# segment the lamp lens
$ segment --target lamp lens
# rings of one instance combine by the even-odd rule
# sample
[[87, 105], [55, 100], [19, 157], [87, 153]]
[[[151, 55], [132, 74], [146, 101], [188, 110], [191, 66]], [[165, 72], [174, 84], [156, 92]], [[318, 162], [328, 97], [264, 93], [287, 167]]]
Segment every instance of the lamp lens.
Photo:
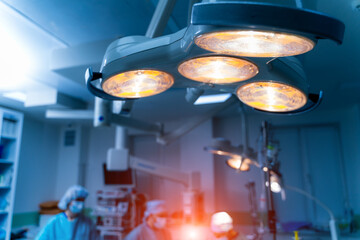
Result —
[[283, 112], [292, 111], [300, 108], [304, 106], [307, 102], [307, 98], [305, 94], [301, 91], [291, 86], [282, 83], [266, 82], [254, 82], [252, 83], [246, 84], [238, 88], [237, 93], [238, 98], [244, 103], [256, 109], [272, 112]]
[[228, 31], [207, 33], [196, 37], [195, 44], [204, 49], [212, 52], [242, 56], [255, 57], [277, 57], [292, 56], [302, 54], [312, 50], [316, 43], [307, 38], [297, 35], [285, 33], [269, 31], [239, 30], [237, 31]]
[[196, 81], [208, 83], [220, 84], [224, 84], [237, 82], [246, 80], [251, 78], [255, 76], [258, 72], [258, 67], [251, 62], [243, 59], [233, 57], [217, 56], [208, 56], [206, 57], [201, 57], [188, 60], [184, 62], [178, 67], [178, 71], [185, 77]]
[[242, 171], [248, 171], [250, 168], [249, 161], [251, 160], [247, 159], [246, 158], [242, 164], [242, 158], [240, 157], [236, 157], [238, 158], [231, 158], [227, 160], [227, 165], [234, 169]]
[[239, 169], [241, 165], [242, 161], [242, 159], [240, 158], [232, 158], [227, 160], [227, 164], [232, 168], [235, 169]]
[[102, 83], [102, 87], [104, 91], [110, 95], [117, 97], [124, 98], [138, 98], [150, 96], [158, 94], [166, 90], [172, 86], [174, 82], [173, 77], [169, 74], [161, 71], [151, 70], [135, 70], [121, 73], [113, 76], [107, 79]]

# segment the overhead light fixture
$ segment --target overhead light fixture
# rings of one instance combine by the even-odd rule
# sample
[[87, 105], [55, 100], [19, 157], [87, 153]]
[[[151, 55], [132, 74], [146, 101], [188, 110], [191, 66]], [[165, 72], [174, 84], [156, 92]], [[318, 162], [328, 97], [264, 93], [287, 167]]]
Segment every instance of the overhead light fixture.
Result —
[[187, 60], [179, 65], [178, 69], [180, 74], [181, 74], [185, 77], [196, 81], [215, 84], [225, 84], [238, 82], [246, 80], [251, 78], [255, 76], [258, 72], [258, 67], [253, 63], [247, 60], [242, 59], [233, 57], [223, 56], [207, 56]]
[[293, 34], [269, 31], [238, 30], [236, 31], [224, 31], [207, 33], [196, 37], [195, 40], [196, 45], [206, 50], [217, 53], [251, 57], [279, 57], [292, 56], [302, 54], [312, 50], [316, 43], [311, 39]]
[[278, 58], [268, 62], [267, 65], [271, 76], [268, 76], [269, 79], [277, 79], [275, 80], [251, 80], [240, 85], [236, 91], [238, 98], [245, 104], [259, 111], [270, 112], [278, 114], [294, 114], [301, 113], [312, 110], [318, 106], [322, 99], [322, 91], [318, 94], [309, 93], [309, 86], [307, 82], [306, 75], [299, 60], [293, 57], [289, 57], [285, 58]]
[[272, 112], [288, 112], [296, 110], [302, 107], [306, 104], [307, 100], [305, 93], [298, 89], [286, 84], [282, 83], [272, 82], [267, 82], [264, 81], [260, 82], [255, 82], [249, 83], [239, 87], [236, 93], [240, 100], [244, 103], [256, 109]]
[[200, 96], [194, 103], [194, 105], [198, 105], [209, 104], [219, 103], [227, 101], [232, 95], [231, 93], [223, 93], [225, 94], [220, 94], [204, 95]]
[[[125, 37], [117, 40], [110, 44], [106, 51], [100, 72], [94, 72], [89, 68], [86, 72], [86, 81], [89, 91], [96, 96], [109, 100], [119, 100], [151, 96], [171, 88], [199, 88], [203, 90], [210, 86], [213, 91], [233, 93], [237, 92], [240, 100], [257, 110], [283, 114], [296, 114], [312, 110], [320, 104], [322, 96], [322, 91], [318, 94], [310, 93], [309, 88], [304, 78], [297, 73], [297, 63], [291, 62], [281, 65], [288, 57], [306, 53], [314, 48], [319, 39], [330, 39], [341, 44], [343, 39], [345, 27], [343, 23], [333, 18], [317, 12], [296, 8], [291, 8], [280, 5], [231, 1], [227, 2], [206, 2], [195, 4], [192, 10], [191, 23], [188, 27], [173, 34], [152, 39], [136, 36]], [[280, 73], [273, 70], [273, 66], [278, 63], [283, 68]], [[269, 61], [269, 57], [276, 58]], [[146, 76], [147, 71], [152, 72]]]
[[102, 82], [102, 87], [106, 93], [115, 97], [124, 98], [135, 98], [146, 97], [158, 94], [166, 90], [172, 86], [174, 82], [174, 80], [172, 76], [166, 72], [153, 70], [136, 70], [134, 71], [129, 71], [117, 74], [109, 78]]

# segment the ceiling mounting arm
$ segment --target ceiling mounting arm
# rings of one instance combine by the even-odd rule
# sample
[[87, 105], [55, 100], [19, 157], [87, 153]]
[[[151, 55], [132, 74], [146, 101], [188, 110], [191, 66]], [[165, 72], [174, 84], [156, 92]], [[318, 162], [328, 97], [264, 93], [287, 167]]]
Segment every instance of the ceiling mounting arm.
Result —
[[145, 35], [146, 37], [153, 38], [161, 36], [166, 26], [176, 2], [176, 0], [159, 0], [152, 18]]
[[176, 140], [190, 131], [199, 125], [208, 120], [215, 115], [221, 111], [222, 111], [237, 101], [235, 97], [230, 97], [227, 101], [213, 108], [207, 112], [205, 114], [194, 117], [190, 119], [184, 124], [178, 128], [171, 132], [166, 133], [157, 137], [157, 142], [164, 145], [168, 144]]

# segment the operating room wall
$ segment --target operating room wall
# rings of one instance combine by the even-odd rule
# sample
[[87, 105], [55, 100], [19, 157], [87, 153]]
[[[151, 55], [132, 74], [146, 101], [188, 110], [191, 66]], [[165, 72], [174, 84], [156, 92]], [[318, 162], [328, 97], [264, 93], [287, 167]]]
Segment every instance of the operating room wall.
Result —
[[80, 184], [80, 174], [82, 173], [81, 156], [82, 152], [81, 145], [82, 141], [86, 141], [86, 138], [82, 137], [82, 127], [78, 124], [72, 124], [70, 123], [65, 125], [61, 126], [60, 130], [58, 148], [58, 158], [57, 171], [56, 175], [57, 179], [55, 188], [56, 190], [56, 198], [59, 199], [63, 196], [64, 192], [71, 186], [75, 184]]
[[14, 213], [19, 213], [37, 211], [39, 203], [41, 202], [55, 199], [55, 190], [58, 158], [59, 128], [55, 125], [42, 122], [25, 115], [24, 119], [22, 137], [19, 160], [17, 179], [14, 209]]
[[89, 207], [96, 207], [96, 192], [99, 190], [105, 189], [103, 178], [103, 170], [102, 164], [106, 162], [106, 156], [108, 148], [114, 147], [115, 131], [115, 127], [99, 127], [97, 128], [89, 128], [85, 131], [89, 132], [87, 153], [88, 159], [85, 165], [86, 171], [85, 182], [85, 186], [89, 191], [90, 194], [85, 204]]
[[[140, 134], [132, 134], [130, 131], [130, 150], [131, 154], [141, 159], [149, 161], [187, 173], [198, 170], [201, 174], [201, 190], [203, 190], [205, 195], [205, 210], [210, 213], [213, 212], [214, 196], [213, 197], [214, 181], [213, 182], [214, 174], [212, 155], [202, 150], [205, 144], [210, 143], [211, 139], [212, 122], [209, 120], [194, 129], [187, 134], [166, 145], [162, 145], [157, 143], [154, 135]], [[114, 146], [115, 132], [115, 127], [105, 127], [103, 128], [93, 128], [89, 129], [88, 159], [86, 169], [86, 181], [85, 185], [89, 190], [91, 194], [87, 201], [87, 206], [94, 207], [96, 204], [96, 196], [95, 194], [98, 190], [112, 188], [108, 186], [105, 186], [103, 180], [102, 165], [106, 160], [106, 153], [108, 149]], [[177, 212], [182, 210], [182, 193], [186, 188], [182, 184], [155, 176], [140, 171], [136, 171], [137, 191], [146, 195], [150, 199], [162, 199], [166, 200], [172, 212]], [[165, 123], [166, 131], [171, 131], [182, 125], [186, 120], [181, 121]]]
[[[302, 172], [295, 164], [302, 159], [297, 156], [290, 155], [298, 149], [297, 142], [298, 137], [296, 132], [292, 129], [298, 128], [303, 129], [311, 140], [315, 141], [315, 137], [324, 136], [328, 136], [318, 129], [313, 138], [310, 126], [334, 126], [339, 128], [339, 136], [333, 134], [332, 139], [339, 138], [340, 152], [339, 158], [343, 156], [345, 171], [346, 187], [349, 191], [350, 206], [354, 209], [356, 214], [360, 212], [359, 203], [359, 196], [360, 190], [356, 183], [360, 180], [356, 172], [359, 167], [360, 154], [359, 153], [360, 136], [359, 125], [359, 106], [353, 106], [347, 108], [328, 111], [324, 110], [319, 110], [309, 113], [297, 116], [284, 116], [280, 117], [264, 114], [251, 114], [248, 118], [249, 140], [250, 146], [256, 148], [257, 145], [256, 140], [259, 136], [261, 123], [264, 119], [269, 122], [277, 129], [283, 129], [281, 135], [282, 144], [290, 147], [281, 150], [283, 155], [292, 156], [292, 163], [283, 163], [280, 170], [285, 171], [288, 179], [287, 183], [302, 188], [300, 179]], [[225, 160], [215, 156], [215, 173], [216, 185], [215, 200], [217, 210], [238, 211], [249, 211], [249, 205], [247, 197], [247, 191], [244, 186], [249, 179], [255, 180], [257, 188], [257, 197], [261, 192], [261, 175], [258, 169], [253, 166], [250, 172], [238, 174], [225, 165]], [[214, 137], [223, 137], [231, 140], [233, 145], [238, 145], [241, 141], [241, 121], [240, 117], [230, 117], [226, 118], [218, 118], [214, 120]], [[305, 220], [309, 219], [306, 215], [306, 208], [309, 204], [305, 198], [299, 195], [288, 193], [289, 198], [286, 203], [281, 203], [279, 196], [275, 196], [276, 206], [286, 208], [286, 213], [282, 212], [284, 220]], [[319, 196], [320, 200], [330, 204], [337, 217], [343, 217], [344, 213], [344, 204], [338, 196], [332, 198], [329, 190], [329, 195], [323, 194]], [[328, 165], [321, 168], [322, 164], [327, 164], [326, 159], [322, 159], [318, 159], [316, 163], [317, 169], [312, 169], [317, 179], [331, 177], [337, 181], [342, 182], [339, 175], [329, 176]], [[325, 157], [328, 152], [321, 153], [320, 149], [312, 149], [316, 156], [321, 156], [321, 154]], [[317, 140], [325, 142], [329, 139], [320, 139]], [[329, 153], [333, 150], [329, 148]], [[288, 145], [289, 141], [293, 144]], [[290, 130], [284, 130], [285, 127]], [[322, 191], [317, 190], [318, 193]]]
[[[158, 163], [165, 166], [190, 174], [193, 172], [199, 172], [201, 177], [200, 189], [204, 194], [205, 201], [204, 206], [205, 212], [212, 213], [214, 209], [214, 168], [212, 156], [203, 150], [203, 147], [211, 142], [212, 130], [212, 122], [208, 120], [181, 137], [176, 139], [168, 144], [164, 145], [157, 144], [154, 137], [144, 136], [140, 136], [134, 137], [132, 142], [134, 155], [143, 159]], [[147, 193], [150, 199], [162, 199], [166, 200], [172, 212], [182, 210], [182, 192], [188, 189], [183, 185], [166, 179], [153, 176], [138, 171], [138, 188], [139, 192]], [[173, 123], [165, 123], [166, 126], [176, 126], [168, 131], [171, 131], [190, 120], [186, 119]]]
[[[204, 151], [203, 146], [210, 145], [212, 137], [224, 137], [230, 140], [234, 146], [241, 143], [241, 119], [239, 115], [235, 117], [222, 117], [207, 121], [180, 138], [165, 146], [156, 143], [154, 136], [141, 134], [130, 134], [131, 154], [143, 159], [151, 161], [186, 172], [193, 171], [200, 171], [202, 176], [202, 189], [205, 193], [205, 208], [208, 213], [223, 210], [234, 212], [249, 212], [248, 193], [244, 185], [250, 180], [255, 180], [258, 198], [261, 192], [261, 172], [255, 166], [247, 173], [238, 174], [226, 166], [224, 159], [218, 158]], [[360, 141], [360, 106], [353, 106], [348, 108], [333, 110], [320, 110], [297, 116], [284, 116], [280, 117], [264, 114], [254, 114], [251, 110], [248, 118], [249, 146], [257, 148], [257, 139], [259, 135], [261, 122], [266, 119], [276, 128], [288, 127], [289, 129], [300, 128], [312, 125], [331, 125], [338, 126], [339, 130], [342, 154], [344, 158], [347, 187], [349, 191], [350, 205], [356, 213], [360, 212], [359, 200], [360, 190], [356, 183], [360, 181], [357, 171], [360, 159], [359, 145]], [[96, 204], [96, 191], [107, 188], [103, 182], [102, 164], [106, 161], [106, 154], [108, 149], [114, 146], [115, 132], [115, 127], [81, 127], [81, 142], [76, 151], [77, 161], [72, 163], [77, 169], [75, 177], [71, 177], [78, 183], [82, 183], [90, 190], [90, 195], [87, 201], [87, 205], [93, 208]], [[138, 192], [144, 193], [151, 199], [159, 198], [167, 200], [172, 210], [177, 211], [181, 210], [181, 192], [185, 189], [182, 185], [144, 173], [138, 172], [137, 177]], [[307, 216], [302, 208], [307, 206], [307, 200], [299, 195], [289, 194], [289, 198], [295, 198], [287, 210], [287, 219], [306, 220]], [[282, 164], [288, 171], [285, 175], [293, 177], [287, 183], [301, 187], [301, 172], [297, 172], [294, 164], [301, 159], [293, 156], [293, 163], [288, 162]], [[296, 134], [292, 131], [282, 130], [280, 145], [288, 139], [294, 139]], [[282, 150], [282, 154], [288, 155], [297, 149], [296, 140], [292, 145]], [[182, 125], [185, 120], [174, 123], [165, 123], [165, 126], [174, 126], [166, 131], [173, 130]], [[342, 201], [334, 212], [341, 216], [343, 210], [343, 205]], [[54, 191], [48, 183], [45, 188], [49, 191], [44, 194], [49, 196]], [[327, 173], [319, 169], [319, 176]], [[59, 175], [59, 167], [54, 170]], [[59, 186], [59, 182], [49, 179]], [[276, 197], [277, 204], [281, 200]], [[60, 175], [57, 180], [62, 180]], [[33, 169], [32, 165], [27, 169]]]

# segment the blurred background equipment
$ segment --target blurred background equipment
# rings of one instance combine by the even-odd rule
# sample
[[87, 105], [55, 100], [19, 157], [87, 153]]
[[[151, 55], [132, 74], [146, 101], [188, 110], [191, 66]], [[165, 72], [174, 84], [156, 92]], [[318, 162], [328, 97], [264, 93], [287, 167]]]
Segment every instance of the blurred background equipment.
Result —
[[95, 208], [94, 214], [96, 217], [96, 222], [97, 228], [100, 232], [101, 237], [105, 240], [121, 240], [131, 229], [135, 227], [137, 218], [136, 210], [137, 206], [135, 200], [137, 195], [132, 193], [131, 189], [118, 190], [99, 190], [97, 193], [97, 204]]

